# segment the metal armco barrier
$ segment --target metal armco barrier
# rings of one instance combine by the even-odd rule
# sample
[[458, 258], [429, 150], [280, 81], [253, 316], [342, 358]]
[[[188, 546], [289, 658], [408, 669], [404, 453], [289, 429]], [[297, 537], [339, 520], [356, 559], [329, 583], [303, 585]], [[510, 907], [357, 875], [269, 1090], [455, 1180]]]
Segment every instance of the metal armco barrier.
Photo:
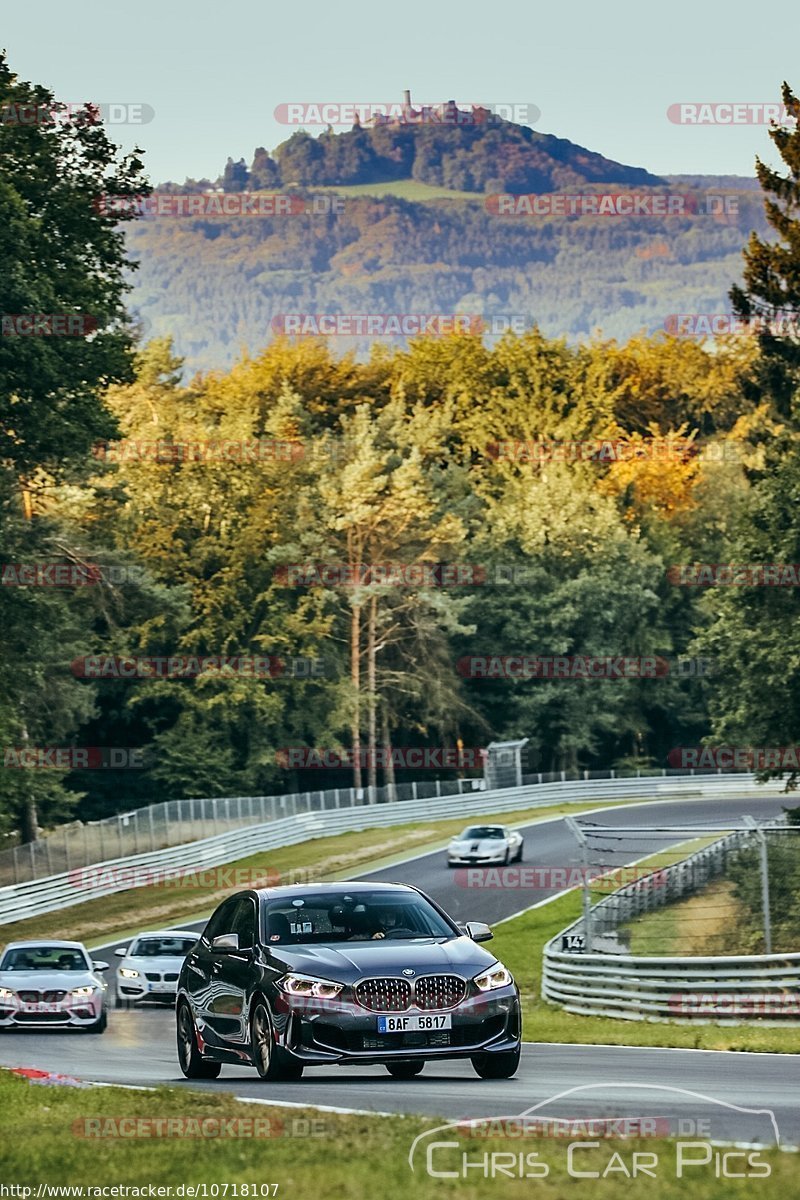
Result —
[[[130, 889], [134, 875], [153, 881], [172, 871], [201, 870], [230, 863], [250, 855], [348, 831], [457, 817], [467, 820], [480, 815], [552, 806], [577, 801], [600, 804], [616, 799], [669, 800], [729, 797], [759, 789], [752, 775], [692, 777], [693, 776], [589, 780], [524, 785], [518, 788], [371, 805], [359, 803], [349, 808], [335, 807], [332, 793], [316, 793], [314, 798], [328, 806], [312, 809], [309, 794], [309, 811], [243, 827], [175, 847], [116, 858], [43, 878], [0, 888], [0, 925], [70, 907], [81, 902]], [[763, 786], [764, 792], [780, 790], [780, 780]]]
[[[609, 943], [616, 929], [631, 918], [690, 895], [723, 873], [728, 854], [752, 842], [752, 830], [737, 831], [671, 865], [621, 888], [591, 907], [591, 949], [574, 952], [562, 950], [566, 940], [583, 932], [582, 916], [549, 941], [543, 951], [542, 997], [576, 1014], [640, 1020], [732, 1025], [754, 1020], [767, 1025], [800, 1025], [800, 953], [728, 956], [634, 956]], [[769, 831], [769, 821], [761, 827]]]

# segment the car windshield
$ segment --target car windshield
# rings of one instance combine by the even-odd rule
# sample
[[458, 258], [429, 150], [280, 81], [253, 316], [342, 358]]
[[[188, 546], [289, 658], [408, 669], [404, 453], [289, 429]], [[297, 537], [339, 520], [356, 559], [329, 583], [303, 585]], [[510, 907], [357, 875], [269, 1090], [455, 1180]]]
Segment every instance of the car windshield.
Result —
[[91, 968], [82, 950], [56, 946], [40, 946], [38, 947], [20, 947], [7, 950], [0, 962], [0, 971], [48, 971], [64, 971], [85, 972]]
[[473, 826], [467, 828], [460, 836], [462, 840], [483, 839], [500, 839], [504, 838], [505, 834], [502, 827], [479, 826]]
[[178, 936], [160, 936], [158, 937], [139, 937], [128, 952], [131, 957], [169, 957], [184, 958], [198, 939], [194, 937]]
[[405, 940], [455, 937], [459, 933], [426, 899], [414, 893], [358, 892], [352, 893], [310, 893], [306, 895], [267, 901], [264, 911], [263, 941], [266, 945], [287, 944], [325, 944], [386, 939]]

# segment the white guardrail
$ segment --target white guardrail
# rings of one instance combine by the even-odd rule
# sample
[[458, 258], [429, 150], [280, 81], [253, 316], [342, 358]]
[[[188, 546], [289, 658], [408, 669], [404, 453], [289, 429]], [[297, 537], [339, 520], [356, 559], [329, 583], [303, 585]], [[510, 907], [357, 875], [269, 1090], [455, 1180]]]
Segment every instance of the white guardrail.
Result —
[[752, 775], [716, 776], [649, 777], [528, 784], [521, 787], [446, 797], [310, 811], [236, 829], [225, 833], [157, 851], [113, 859], [44, 878], [0, 888], [0, 926], [58, 910], [168, 877], [170, 872], [186, 873], [231, 863], [253, 854], [353, 830], [458, 817], [469, 819], [480, 815], [540, 808], [578, 801], [599, 804], [616, 799], [667, 800], [724, 798], [744, 794], [775, 792], [782, 786], [778, 780], [759, 786]]
[[[728, 855], [753, 843], [753, 831], [737, 831], [656, 872], [652, 879], [645, 876], [620, 888], [591, 908], [589, 948], [581, 916], [544, 945], [541, 997], [575, 1014], [688, 1024], [707, 1023], [734, 1025], [755, 1020], [764, 1025], [800, 1025], [800, 953], [710, 956], [632, 956], [617, 939], [617, 929], [640, 914], [674, 902], [723, 873]], [[769, 822], [760, 824], [765, 833], [769, 831]], [[576, 950], [565, 950], [571, 943]]]

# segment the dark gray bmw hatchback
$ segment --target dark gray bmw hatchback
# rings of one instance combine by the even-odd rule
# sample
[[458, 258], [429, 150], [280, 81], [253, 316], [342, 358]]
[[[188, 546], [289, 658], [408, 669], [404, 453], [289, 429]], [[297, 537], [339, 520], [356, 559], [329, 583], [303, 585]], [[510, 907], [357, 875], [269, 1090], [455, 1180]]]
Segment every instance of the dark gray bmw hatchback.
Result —
[[298, 1079], [307, 1065], [381, 1063], [397, 1078], [408, 1079], [420, 1073], [426, 1061], [467, 1057], [481, 1078], [498, 1079], [512, 1077], [519, 1064], [521, 1034], [519, 992], [508, 970], [480, 944], [493, 936], [487, 925], [471, 921], [461, 929], [434, 901], [410, 885], [337, 883], [243, 891], [223, 901], [184, 962], [178, 984], [176, 1009], [178, 1055], [183, 1074], [190, 1078], [216, 1078], [223, 1063], [251, 1064], [264, 1080]]

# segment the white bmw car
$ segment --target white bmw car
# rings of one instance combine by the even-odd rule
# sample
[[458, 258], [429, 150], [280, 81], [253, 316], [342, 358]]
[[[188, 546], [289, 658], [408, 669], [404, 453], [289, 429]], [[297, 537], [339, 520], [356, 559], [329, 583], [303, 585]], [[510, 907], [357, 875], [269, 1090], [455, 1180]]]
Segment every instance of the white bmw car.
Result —
[[109, 963], [92, 960], [80, 942], [36, 940], [8, 943], [0, 959], [0, 1029], [31, 1027], [80, 1027], [95, 1033], [103, 1033], [107, 1023], [107, 986], [101, 972], [108, 970]]
[[468, 827], [450, 841], [447, 850], [448, 867], [455, 867], [460, 865], [503, 864], [522, 861], [524, 840], [520, 832], [501, 825], [474, 825]]
[[127, 1006], [143, 1000], [150, 999], [171, 1003], [175, 1001], [178, 977], [186, 956], [198, 940], [199, 933], [182, 930], [164, 930], [140, 933], [130, 946], [117, 948], [115, 954], [122, 959], [116, 971], [116, 1000], [118, 1006]]

